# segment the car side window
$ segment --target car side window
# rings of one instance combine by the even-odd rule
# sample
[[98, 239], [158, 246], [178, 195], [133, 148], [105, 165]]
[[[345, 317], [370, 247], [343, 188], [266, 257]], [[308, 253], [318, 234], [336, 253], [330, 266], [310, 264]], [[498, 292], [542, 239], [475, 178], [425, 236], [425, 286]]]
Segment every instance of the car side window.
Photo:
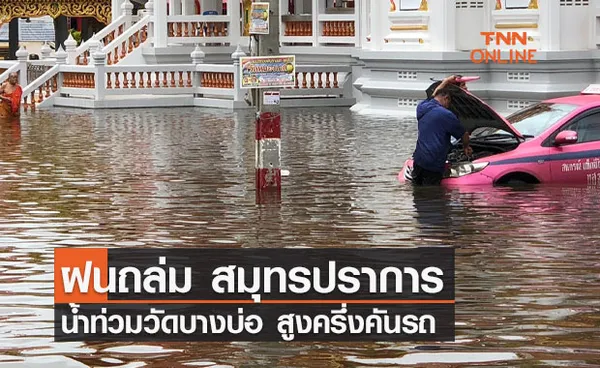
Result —
[[570, 130], [577, 132], [578, 138], [577, 143], [583, 143], [596, 141], [600, 141], [600, 112], [597, 112], [586, 116], [564, 127], [561, 131]]

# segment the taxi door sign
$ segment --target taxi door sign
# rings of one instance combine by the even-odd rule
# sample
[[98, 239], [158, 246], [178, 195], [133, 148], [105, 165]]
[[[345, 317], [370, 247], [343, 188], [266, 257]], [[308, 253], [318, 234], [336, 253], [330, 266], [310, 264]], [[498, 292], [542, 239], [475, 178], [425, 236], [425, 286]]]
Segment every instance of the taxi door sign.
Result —
[[600, 95], [600, 84], [591, 84], [582, 91], [581, 94], [593, 94]]

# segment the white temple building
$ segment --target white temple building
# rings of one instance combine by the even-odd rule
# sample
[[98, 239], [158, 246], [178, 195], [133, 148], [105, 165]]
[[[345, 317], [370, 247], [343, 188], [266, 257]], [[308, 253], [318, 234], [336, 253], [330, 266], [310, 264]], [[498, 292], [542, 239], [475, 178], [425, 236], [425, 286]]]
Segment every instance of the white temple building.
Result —
[[[509, 113], [536, 101], [556, 96], [576, 94], [590, 84], [599, 82], [600, 0], [280, 0], [278, 18], [280, 27], [280, 55], [296, 55], [297, 86], [281, 90], [282, 106], [344, 106], [366, 113], [413, 113], [433, 78], [440, 79], [451, 74], [475, 75], [482, 77], [468, 88], [503, 113]], [[164, 106], [206, 106], [232, 109], [248, 108], [246, 90], [240, 88], [239, 56], [251, 55], [247, 21], [251, 0], [148, 0], [143, 12], [133, 15], [130, 0], [112, 0], [112, 22], [92, 38], [78, 47], [72, 38], [67, 41], [65, 50], [42, 50], [42, 60], [29, 60], [25, 48], [18, 51], [19, 61], [0, 61], [0, 82], [4, 81], [10, 71], [19, 71], [24, 89], [24, 107], [68, 106], [87, 108], [147, 107]], [[502, 48], [502, 59], [507, 61], [514, 51], [533, 50], [534, 63], [472, 62], [472, 51], [486, 49], [493, 53]], [[498, 36], [526, 33], [527, 44], [496, 45], [494, 36], [488, 46], [481, 32], [503, 32]], [[43, 68], [43, 72], [31, 78], [31, 67]]]

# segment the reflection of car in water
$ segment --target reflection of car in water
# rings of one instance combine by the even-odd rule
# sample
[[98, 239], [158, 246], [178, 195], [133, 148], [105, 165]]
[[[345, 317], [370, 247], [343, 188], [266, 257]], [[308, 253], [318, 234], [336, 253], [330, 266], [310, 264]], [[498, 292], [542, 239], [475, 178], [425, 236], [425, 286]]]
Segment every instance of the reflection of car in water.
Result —
[[[443, 186], [460, 185], [492, 185], [518, 183], [563, 183], [593, 185], [600, 185], [600, 95], [592, 93], [595, 88], [591, 86], [579, 95], [547, 100], [523, 109], [505, 118], [500, 115], [485, 103], [465, 90], [453, 87], [453, 93], [451, 110], [457, 115], [463, 125], [471, 134], [472, 157], [465, 157], [460, 140], [455, 142], [447, 157], [447, 171], [442, 182]], [[397, 177], [401, 183], [411, 181], [412, 160], [408, 159]]]
[[[511, 233], [515, 240], [520, 236], [539, 239], [549, 243], [556, 242], [564, 242], [565, 237], [574, 242], [579, 241], [583, 244], [589, 245], [599, 241], [595, 217], [590, 213], [595, 213], [600, 193], [600, 187], [568, 185], [530, 185], [515, 187], [482, 187], [466, 185], [445, 188], [448, 209], [446, 211], [451, 213], [453, 223], [460, 227], [464, 222], [477, 223], [482, 232], [490, 236], [498, 236], [507, 241], [506, 235]], [[565, 229], [578, 228], [573, 232], [565, 232]]]

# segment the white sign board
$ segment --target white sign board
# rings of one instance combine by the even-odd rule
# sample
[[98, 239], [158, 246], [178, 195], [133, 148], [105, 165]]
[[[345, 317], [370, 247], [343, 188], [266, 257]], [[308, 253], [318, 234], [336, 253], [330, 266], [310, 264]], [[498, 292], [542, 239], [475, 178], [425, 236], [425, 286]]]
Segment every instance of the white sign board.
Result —
[[265, 91], [263, 94], [263, 105], [280, 105], [280, 92], [278, 91]]

